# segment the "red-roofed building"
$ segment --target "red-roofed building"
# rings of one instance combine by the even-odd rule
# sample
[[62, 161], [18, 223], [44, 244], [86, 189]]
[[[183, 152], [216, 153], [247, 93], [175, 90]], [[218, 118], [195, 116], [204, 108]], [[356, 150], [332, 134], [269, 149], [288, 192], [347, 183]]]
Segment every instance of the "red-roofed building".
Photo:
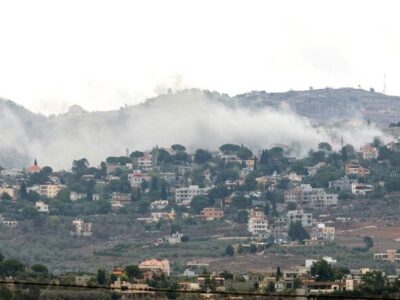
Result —
[[30, 174], [37, 173], [41, 171], [41, 168], [38, 166], [37, 161], [35, 158], [34, 163], [34, 164], [26, 169], [26, 173]]

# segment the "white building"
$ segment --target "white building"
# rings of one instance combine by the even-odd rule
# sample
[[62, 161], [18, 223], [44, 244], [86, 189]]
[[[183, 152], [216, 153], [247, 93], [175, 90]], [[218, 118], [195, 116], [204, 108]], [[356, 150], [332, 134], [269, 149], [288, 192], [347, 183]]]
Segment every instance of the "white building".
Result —
[[86, 193], [82, 193], [72, 192], [70, 194], [70, 200], [73, 201], [82, 200], [87, 198], [87, 194]]
[[289, 210], [287, 213], [287, 223], [290, 224], [290, 223], [300, 221], [303, 226], [304, 227], [311, 226], [313, 221], [311, 213], [304, 213], [304, 211], [302, 210]]
[[158, 201], [154, 201], [150, 203], [150, 209], [153, 210], [161, 210], [165, 209], [168, 205], [168, 200], [156, 200]]
[[0, 173], [2, 176], [9, 177], [15, 177], [22, 176], [24, 175], [24, 171], [20, 169], [17, 169], [14, 168], [10, 169], [4, 169], [0, 171]]
[[141, 187], [141, 185], [144, 179], [144, 177], [141, 171], [142, 170], [136, 170], [132, 172], [134, 173], [128, 174], [128, 179], [132, 188], [137, 188]]
[[343, 177], [337, 180], [331, 181], [329, 181], [329, 189], [332, 189], [344, 191], [351, 191], [351, 184], [357, 181], [354, 179], [349, 179], [348, 176], [343, 176]]
[[302, 175], [298, 175], [298, 174], [294, 172], [291, 172], [287, 175], [282, 177], [285, 179], [287, 179], [292, 183], [298, 183], [302, 182], [303, 175], [302, 177]]
[[266, 218], [264, 217], [254, 217], [248, 219], [248, 230], [253, 236], [264, 237], [268, 236], [270, 234], [270, 230], [268, 228], [268, 222]]
[[181, 239], [183, 236], [183, 234], [178, 232], [174, 233], [170, 236], [165, 236], [165, 241], [170, 244], [174, 244], [181, 243]]
[[153, 159], [151, 154], [149, 153], [147, 153], [137, 159], [137, 164], [139, 168], [139, 169], [144, 170], [152, 170], [153, 166]]
[[175, 191], [175, 199], [178, 205], [179, 205], [185, 202], [185, 201], [189, 203], [193, 198], [194, 197], [200, 195], [207, 195], [210, 189], [211, 188], [201, 188], [197, 185], [190, 185], [189, 187], [177, 188]]
[[229, 154], [219, 153], [218, 155], [219, 159], [223, 160], [225, 163], [240, 162], [242, 161], [238, 158], [238, 156], [234, 154]]
[[379, 155], [379, 153], [378, 149], [374, 147], [369, 144], [366, 145], [361, 148], [362, 159], [367, 160], [377, 159]]
[[91, 236], [92, 234], [92, 223], [88, 222], [84, 222], [84, 221], [80, 219], [76, 219], [72, 221], [73, 227], [73, 232], [71, 232], [72, 235], [83, 236]]
[[46, 202], [41, 201], [37, 201], [35, 204], [36, 209], [40, 212], [47, 213], [49, 212], [49, 208], [48, 204], [44, 203]]
[[364, 183], [360, 183], [354, 182], [356, 183], [352, 183], [351, 188], [351, 190], [352, 194], [359, 195], [365, 195], [370, 192], [373, 192], [373, 187], [372, 185], [362, 184]]
[[[312, 266], [312, 265], [318, 261], [317, 259], [306, 259], [305, 262], [305, 267], [309, 270]], [[333, 257], [325, 256], [321, 258], [326, 261], [328, 264], [333, 265], [337, 263], [337, 260], [332, 258]]]

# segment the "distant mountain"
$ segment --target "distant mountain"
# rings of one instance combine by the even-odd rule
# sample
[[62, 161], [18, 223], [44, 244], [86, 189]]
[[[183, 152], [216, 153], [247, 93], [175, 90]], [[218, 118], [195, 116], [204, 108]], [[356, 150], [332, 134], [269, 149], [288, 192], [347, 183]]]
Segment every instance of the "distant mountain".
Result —
[[329, 139], [333, 137], [322, 130], [316, 130], [314, 126], [342, 126], [340, 134], [346, 134], [346, 125], [355, 123], [361, 124], [363, 132], [362, 138], [367, 139], [376, 134], [378, 130], [365, 127], [368, 121], [382, 128], [393, 122], [400, 122], [400, 97], [388, 96], [384, 94], [349, 88], [333, 89], [323, 89], [303, 91], [290, 91], [282, 93], [268, 93], [264, 91], [256, 91], [232, 97], [221, 93], [193, 89], [159, 96], [149, 99], [143, 103], [117, 110], [101, 112], [88, 112], [78, 106], [71, 107], [67, 113], [49, 117], [34, 113], [9, 100], [0, 100], [0, 166], [28, 166], [34, 157], [45, 163], [64, 168], [70, 166], [72, 159], [87, 157], [97, 163], [106, 156], [125, 153], [126, 148], [132, 149], [150, 148], [156, 144], [167, 147], [173, 143], [182, 143], [190, 148], [201, 147], [216, 149], [220, 143], [231, 142], [248, 144], [256, 149], [279, 143], [289, 145], [296, 143], [304, 144], [305, 149], [312, 146], [320, 139]]
[[400, 120], [400, 97], [394, 96], [390, 96], [380, 93], [350, 88], [343, 88], [337, 89], [327, 88], [325, 89], [319, 89], [303, 91], [291, 91], [280, 93], [268, 93], [263, 91], [259, 92], [257, 91], [239, 95], [233, 97], [234, 101], [242, 105], [256, 107], [279, 107], [284, 103], [290, 107], [296, 113], [309, 119], [314, 123], [320, 123], [331, 122], [339, 120], [350, 120], [356, 118], [361, 118], [365, 120], [369, 120], [381, 126], [385, 127], [391, 123]]

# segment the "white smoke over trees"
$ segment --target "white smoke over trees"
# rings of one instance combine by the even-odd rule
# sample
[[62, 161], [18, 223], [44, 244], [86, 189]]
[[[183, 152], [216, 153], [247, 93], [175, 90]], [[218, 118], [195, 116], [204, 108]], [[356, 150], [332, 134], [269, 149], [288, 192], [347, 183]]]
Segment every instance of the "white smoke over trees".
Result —
[[[166, 147], [176, 143], [185, 145], [190, 152], [198, 148], [217, 150], [219, 146], [226, 143], [243, 144], [255, 151], [279, 145], [284, 145], [293, 148], [293, 155], [298, 156], [305, 155], [311, 148], [316, 149], [319, 142], [328, 141], [337, 149], [340, 145], [340, 137], [357, 147], [372, 140], [375, 136], [383, 136], [378, 128], [361, 123], [346, 124], [346, 128], [314, 126], [309, 120], [298, 115], [284, 107], [277, 109], [268, 108], [256, 109], [231, 104], [222, 96], [215, 97], [211, 94], [195, 90], [188, 90], [176, 93], [160, 96], [139, 105], [114, 111], [88, 113], [75, 108], [74, 112], [49, 118], [27, 115], [20, 116], [21, 112], [5, 108], [1, 108], [1, 118], [0, 154], [11, 150], [28, 159], [38, 158], [41, 165], [49, 165], [56, 169], [69, 168], [73, 160], [86, 157], [92, 165], [97, 165], [108, 156], [125, 155], [125, 149], [136, 150], [149, 150], [156, 145]], [[22, 161], [26, 164], [28, 160], [8, 161], [8, 165], [23, 167]]]

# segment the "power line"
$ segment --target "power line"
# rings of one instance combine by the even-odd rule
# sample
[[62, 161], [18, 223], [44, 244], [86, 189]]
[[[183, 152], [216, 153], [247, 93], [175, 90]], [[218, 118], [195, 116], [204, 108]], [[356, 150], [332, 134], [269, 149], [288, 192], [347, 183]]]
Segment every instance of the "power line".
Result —
[[[168, 289], [166, 288], [154, 288], [151, 287], [147, 288], [139, 289], [139, 288], [123, 290], [123, 291], [148, 292], [157, 292], [164, 293], [168, 292], [175, 293], [198, 294], [213, 294], [217, 295], [234, 296], [266, 297], [279, 298], [298, 298], [315, 299], [319, 298], [332, 299], [342, 299], [375, 300], [398, 300], [398, 298], [387, 297], [365, 296], [343, 295], [337, 295], [321, 293], [319, 294], [306, 295], [288, 294], [266, 293], [242, 292], [209, 291]], [[65, 288], [94, 289], [99, 289], [117, 291], [117, 292], [121, 289], [114, 289], [109, 286], [93, 285], [85, 286], [73, 284], [63, 284], [39, 282], [25, 281], [12, 281], [0, 280], [0, 284], [9, 284], [31, 286], [56, 287]]]

